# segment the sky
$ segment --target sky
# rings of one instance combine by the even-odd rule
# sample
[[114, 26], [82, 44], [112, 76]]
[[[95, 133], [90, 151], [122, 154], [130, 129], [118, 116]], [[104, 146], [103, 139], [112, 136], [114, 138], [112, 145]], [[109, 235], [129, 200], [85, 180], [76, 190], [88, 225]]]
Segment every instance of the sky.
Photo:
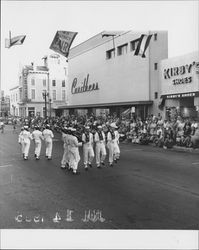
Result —
[[[9, 94], [9, 89], [18, 85], [18, 79], [19, 65], [30, 65], [32, 61], [42, 65], [42, 56], [54, 53], [49, 48], [57, 30], [74, 31], [78, 33], [73, 43], [72, 47], [103, 31], [124, 30], [133, 30], [137, 31], [144, 30], [168, 30], [168, 44], [169, 58], [178, 56], [198, 50], [199, 39], [199, 1], [151, 1], [146, 1], [1, 1], [1, 88], [7, 94]], [[18, 46], [14, 46], [9, 49], [5, 48], [5, 40], [9, 35], [9, 29], [13, 37], [19, 35], [27, 35], [23, 45]]]

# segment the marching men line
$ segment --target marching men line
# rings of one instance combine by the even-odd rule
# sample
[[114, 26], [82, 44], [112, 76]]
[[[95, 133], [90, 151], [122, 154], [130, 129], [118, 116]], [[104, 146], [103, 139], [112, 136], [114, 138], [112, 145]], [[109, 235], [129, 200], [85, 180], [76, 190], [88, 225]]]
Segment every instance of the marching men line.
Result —
[[[95, 156], [96, 160], [96, 165], [98, 169], [105, 165], [105, 160], [107, 153], [106, 146], [108, 150], [108, 158], [109, 166], [113, 168], [113, 162], [117, 163], [120, 157], [119, 140], [119, 135], [116, 124], [112, 123], [106, 137], [106, 136], [101, 125], [97, 126], [97, 129], [94, 134], [91, 131], [89, 126], [85, 126], [81, 138], [77, 137], [76, 129], [72, 127], [66, 127], [62, 128], [63, 154], [61, 162], [61, 169], [65, 169], [72, 170], [73, 174], [78, 174], [78, 165], [80, 160], [79, 147], [83, 146], [83, 157], [84, 169], [88, 172], [88, 167], [92, 168], [92, 164]], [[40, 155], [42, 143], [42, 140], [44, 140], [46, 149], [46, 158], [51, 161], [52, 157], [53, 141], [54, 135], [48, 123], [42, 133], [38, 125], [33, 128], [35, 129], [31, 134], [28, 126], [23, 126], [19, 135], [18, 141], [21, 146], [22, 153], [24, 160], [28, 160], [28, 158], [31, 140], [35, 141], [34, 142], [35, 148], [35, 159], [38, 160], [40, 159]]]

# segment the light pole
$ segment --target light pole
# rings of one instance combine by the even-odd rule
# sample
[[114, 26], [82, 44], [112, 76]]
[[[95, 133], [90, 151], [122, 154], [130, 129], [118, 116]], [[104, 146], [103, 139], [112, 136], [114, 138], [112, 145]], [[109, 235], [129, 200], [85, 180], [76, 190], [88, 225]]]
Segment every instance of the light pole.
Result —
[[44, 91], [43, 91], [42, 95], [45, 102], [45, 120], [47, 117], [47, 98], [49, 95], [49, 94], [46, 90]]

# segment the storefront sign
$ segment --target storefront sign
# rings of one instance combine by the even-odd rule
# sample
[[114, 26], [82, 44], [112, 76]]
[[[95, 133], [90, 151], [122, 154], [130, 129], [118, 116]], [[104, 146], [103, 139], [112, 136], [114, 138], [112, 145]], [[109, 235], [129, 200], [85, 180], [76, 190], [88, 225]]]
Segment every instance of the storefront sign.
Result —
[[78, 87], [78, 83], [77, 78], [74, 78], [73, 82], [72, 83], [71, 92], [72, 94], [76, 94], [81, 93], [88, 92], [96, 90], [99, 90], [98, 82], [89, 84], [89, 74], [87, 74], [87, 76], [82, 83], [81, 82]]
[[192, 92], [188, 93], [182, 93], [176, 94], [166, 95], [162, 95], [161, 98], [168, 99], [182, 98], [189, 97], [198, 97], [199, 96], [199, 92]]
[[[170, 79], [174, 77], [183, 75], [191, 73], [194, 66], [195, 66], [196, 69], [197, 61], [196, 63], [195, 61], [190, 64], [183, 65], [178, 67], [175, 67], [164, 69], [163, 76], [164, 74], [164, 79]], [[187, 77], [175, 79], [171, 82], [173, 82], [173, 85], [183, 84], [187, 84], [192, 82], [192, 78], [191, 76], [187, 76]]]

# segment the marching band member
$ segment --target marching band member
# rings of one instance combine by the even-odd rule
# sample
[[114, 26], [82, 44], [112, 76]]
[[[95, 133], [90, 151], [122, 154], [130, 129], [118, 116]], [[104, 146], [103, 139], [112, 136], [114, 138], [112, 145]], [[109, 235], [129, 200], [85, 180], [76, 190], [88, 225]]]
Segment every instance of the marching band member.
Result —
[[79, 150], [78, 147], [83, 145], [82, 144], [81, 142], [78, 142], [78, 140], [74, 133], [76, 130], [75, 128], [71, 128], [71, 136], [69, 138], [69, 148], [70, 165], [71, 169], [72, 167], [73, 173], [73, 174], [77, 174], [78, 164], [80, 160]]
[[70, 169], [70, 165], [69, 162], [70, 164], [69, 149], [69, 142], [70, 132], [70, 128], [64, 127], [64, 129], [62, 131], [62, 141], [64, 142], [64, 146], [63, 144], [64, 151], [61, 163], [61, 167], [62, 169], [66, 169], [66, 165], [67, 165], [69, 170]]
[[18, 137], [18, 143], [21, 145], [22, 155], [24, 159], [24, 147], [25, 149], [24, 145], [25, 146], [23, 138], [24, 127], [21, 127], [21, 131]]
[[114, 158], [115, 156], [114, 161], [116, 162], [117, 164], [117, 162], [120, 158], [120, 154], [119, 141], [120, 135], [118, 131], [118, 127], [116, 125], [115, 136], [114, 151]]
[[91, 163], [92, 163], [94, 157], [93, 142], [93, 135], [90, 131], [90, 127], [88, 126], [85, 127], [85, 131], [82, 135], [83, 149], [83, 154], [84, 164], [85, 170], [88, 170], [88, 164], [91, 168], [92, 167]]
[[28, 158], [29, 151], [30, 145], [30, 140], [32, 139], [31, 132], [30, 134], [28, 126], [24, 126], [24, 130], [21, 136], [21, 138], [24, 144], [24, 160], [27, 160]]
[[54, 134], [53, 133], [50, 129], [50, 125], [48, 124], [47, 123], [46, 127], [43, 132], [44, 139], [46, 147], [46, 158], [49, 160], [53, 159], [52, 158], [52, 149], [53, 145], [52, 138], [54, 138]]
[[115, 130], [117, 127], [115, 123], [111, 123], [110, 125], [110, 129], [107, 135], [107, 147], [109, 150], [109, 166], [112, 167], [113, 167], [113, 161], [117, 162], [117, 158], [120, 158], [118, 157], [119, 155], [119, 151], [120, 153], [118, 143], [119, 138], [116, 132], [115, 131]]
[[41, 148], [42, 140], [44, 139], [41, 131], [40, 131], [38, 126], [35, 126], [35, 130], [32, 133], [32, 138], [34, 139], [35, 145], [35, 156], [36, 160], [39, 160], [40, 156]]
[[94, 140], [96, 144], [96, 160], [97, 168], [101, 168], [100, 163], [103, 165], [104, 165], [104, 161], [106, 156], [105, 137], [105, 135], [103, 131], [102, 130], [102, 126], [99, 125], [97, 128], [98, 129], [94, 136]]

